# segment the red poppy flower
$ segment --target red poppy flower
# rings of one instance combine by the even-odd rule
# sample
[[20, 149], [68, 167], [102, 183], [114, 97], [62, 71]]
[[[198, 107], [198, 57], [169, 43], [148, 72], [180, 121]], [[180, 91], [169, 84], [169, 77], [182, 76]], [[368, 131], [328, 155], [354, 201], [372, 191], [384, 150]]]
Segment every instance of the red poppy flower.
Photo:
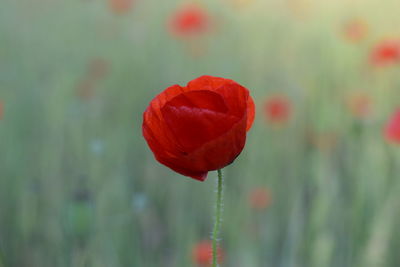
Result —
[[192, 3], [193, 4], [187, 4], [178, 9], [173, 15], [170, 21], [169, 27], [173, 35], [180, 37], [192, 37], [197, 35], [201, 35], [208, 32], [211, 27], [211, 21], [209, 16], [205, 9], [200, 6], [196, 4]]
[[283, 123], [287, 122], [290, 118], [291, 114], [291, 104], [289, 100], [286, 96], [282, 95], [276, 95], [271, 97], [266, 100], [264, 108], [265, 108], [265, 114], [268, 121], [272, 123]]
[[353, 42], [358, 42], [362, 41], [366, 37], [368, 29], [367, 23], [363, 20], [358, 18], [347, 21], [344, 26], [344, 36], [348, 41]]
[[[192, 250], [192, 254], [193, 262], [198, 265], [201, 266], [211, 266], [212, 262], [212, 242], [208, 241], [202, 241], [194, 245]], [[223, 252], [222, 250], [219, 246], [217, 250], [218, 263], [221, 264], [223, 260]]]
[[262, 210], [266, 208], [270, 205], [272, 200], [270, 192], [267, 188], [259, 187], [261, 188], [255, 188], [250, 192], [249, 197], [249, 201], [251, 208], [255, 209], [256, 210]]
[[385, 135], [387, 140], [393, 143], [400, 144], [400, 109], [399, 107], [394, 113], [387, 123], [385, 129]]
[[371, 56], [371, 63], [376, 66], [384, 66], [392, 64], [399, 63], [400, 61], [400, 40], [390, 39], [383, 41], [379, 43], [373, 48]]
[[208, 76], [202, 76], [190, 82], [185, 87], [174, 85], [168, 88], [153, 99], [143, 115], [143, 135], [158, 161], [181, 174], [202, 181], [206, 179], [208, 171], [220, 169], [230, 164], [241, 152], [245, 144], [246, 133], [250, 128], [254, 119], [254, 103], [247, 89], [232, 80]]
[[110, 8], [114, 13], [119, 14], [127, 13], [132, 8], [133, 4], [133, 0], [109, 0], [109, 4]]

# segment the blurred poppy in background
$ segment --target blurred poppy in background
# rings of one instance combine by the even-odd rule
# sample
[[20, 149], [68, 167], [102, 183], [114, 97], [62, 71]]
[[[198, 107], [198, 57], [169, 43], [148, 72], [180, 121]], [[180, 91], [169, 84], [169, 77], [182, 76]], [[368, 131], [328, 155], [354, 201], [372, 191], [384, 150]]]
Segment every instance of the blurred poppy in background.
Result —
[[84, 100], [89, 100], [93, 98], [94, 96], [95, 85], [93, 81], [89, 79], [85, 78], [77, 84], [76, 91], [77, 96], [81, 99]]
[[376, 66], [385, 66], [395, 64], [400, 62], [400, 39], [387, 39], [380, 42], [374, 46], [371, 52], [371, 57], [370, 59], [372, 64]]
[[[212, 242], [207, 240], [198, 243], [193, 246], [192, 251], [192, 259], [194, 263], [198, 266], [206, 267], [207, 266], [211, 266], [212, 264]], [[223, 261], [224, 256], [222, 250], [219, 246], [217, 250], [217, 256], [218, 262], [220, 265]]]
[[319, 132], [311, 131], [308, 134], [308, 139], [311, 145], [313, 146], [322, 152], [327, 153], [332, 152], [337, 145], [339, 140], [339, 137], [337, 133], [332, 131], [325, 131], [327, 130]]
[[104, 78], [108, 73], [109, 71], [110, 65], [108, 61], [102, 58], [93, 58], [89, 63], [88, 69], [87, 72], [87, 76], [91, 78], [92, 79], [96, 80]]
[[249, 192], [248, 199], [251, 208], [255, 210], [263, 210], [265, 209], [271, 204], [272, 200], [271, 194], [268, 188], [262, 187], [258, 187], [253, 189]]
[[347, 107], [351, 114], [355, 117], [360, 119], [364, 119], [368, 117], [371, 114], [372, 110], [372, 100], [368, 94], [364, 92], [352, 92], [347, 96], [346, 101]]
[[143, 135], [158, 161], [181, 174], [202, 181], [206, 179], [208, 171], [217, 170], [231, 164], [240, 153], [244, 147], [246, 139], [246, 133], [250, 128], [253, 122], [255, 113], [254, 103], [247, 89], [232, 80], [210, 76], [202, 76], [188, 83], [186, 87], [174, 85], [166, 89], [152, 100], [143, 115]]
[[275, 95], [266, 99], [264, 106], [265, 115], [267, 120], [271, 123], [276, 124], [282, 124], [286, 123], [290, 119], [292, 111], [292, 105], [289, 99], [284, 95]]
[[108, 0], [110, 9], [113, 13], [121, 15], [121, 14], [128, 13], [131, 9], [133, 5], [134, 0]]
[[365, 39], [367, 35], [368, 29], [368, 27], [367, 22], [359, 18], [354, 18], [345, 22], [343, 29], [344, 38], [349, 41], [352, 42], [356, 43], [361, 41]]
[[93, 58], [89, 63], [87, 67], [86, 72], [82, 79], [78, 84], [76, 89], [78, 97], [84, 100], [89, 100], [93, 98], [95, 94], [95, 89], [101, 79], [105, 78], [108, 73], [110, 69], [110, 65], [108, 61], [102, 58]]
[[200, 5], [195, 3], [191, 3], [189, 4], [185, 4], [180, 7], [173, 13], [168, 26], [171, 33], [175, 36], [183, 38], [190, 38], [203, 35], [211, 31], [212, 25], [211, 19], [206, 9]]
[[389, 142], [393, 143], [400, 144], [400, 108], [396, 110], [389, 119], [385, 127], [384, 132], [386, 138]]

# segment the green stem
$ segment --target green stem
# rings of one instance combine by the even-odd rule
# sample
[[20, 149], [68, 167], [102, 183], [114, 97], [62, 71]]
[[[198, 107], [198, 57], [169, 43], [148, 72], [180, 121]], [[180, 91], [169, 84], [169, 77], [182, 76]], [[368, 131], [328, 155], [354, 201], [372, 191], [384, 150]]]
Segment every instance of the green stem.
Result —
[[213, 231], [212, 236], [212, 254], [213, 262], [212, 267], [217, 267], [218, 265], [218, 251], [217, 253], [218, 245], [218, 235], [220, 230], [221, 222], [222, 205], [223, 187], [223, 183], [222, 170], [218, 170], [218, 176], [217, 185], [216, 198], [215, 215], [215, 219]]

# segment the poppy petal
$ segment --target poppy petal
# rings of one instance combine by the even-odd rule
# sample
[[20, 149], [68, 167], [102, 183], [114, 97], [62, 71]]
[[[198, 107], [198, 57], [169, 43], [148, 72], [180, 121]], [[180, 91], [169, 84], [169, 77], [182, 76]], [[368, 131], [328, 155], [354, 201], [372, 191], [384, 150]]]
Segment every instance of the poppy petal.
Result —
[[167, 126], [175, 138], [175, 142], [179, 145], [181, 152], [185, 155], [207, 142], [221, 135], [232, 127], [234, 123], [239, 119], [226, 113], [227, 108], [222, 97], [216, 93], [209, 91], [193, 91], [181, 94], [170, 101], [161, 109], [162, 114]]
[[252, 126], [253, 123], [255, 118], [255, 104], [253, 99], [249, 94], [247, 105], [247, 129], [245, 130], [249, 131]]
[[254, 102], [250, 99], [251, 103], [247, 102], [250, 96], [248, 90], [239, 84], [232, 80], [228, 79], [215, 77], [204, 75], [188, 83], [187, 87], [189, 91], [196, 90], [207, 90], [214, 91], [221, 95], [224, 99], [231, 113], [238, 117], [242, 116], [248, 104], [253, 104], [253, 107], [249, 107], [250, 114], [249, 119], [249, 126], [254, 118]]

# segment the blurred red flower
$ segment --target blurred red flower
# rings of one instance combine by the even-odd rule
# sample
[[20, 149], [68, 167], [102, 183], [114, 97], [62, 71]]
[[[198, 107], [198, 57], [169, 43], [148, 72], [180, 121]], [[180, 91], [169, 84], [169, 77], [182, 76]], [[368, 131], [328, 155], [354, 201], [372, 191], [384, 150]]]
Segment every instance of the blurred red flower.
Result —
[[91, 79], [97, 80], [105, 77], [109, 71], [109, 62], [102, 58], [93, 58], [89, 63], [87, 74]]
[[287, 122], [290, 118], [292, 110], [291, 103], [289, 99], [286, 96], [282, 95], [276, 95], [268, 98], [265, 103], [264, 107], [267, 120], [272, 123], [283, 123]]
[[393, 64], [398, 63], [400, 62], [400, 40], [398, 39], [387, 39], [378, 43], [372, 50], [371, 57], [370, 59], [372, 64], [376, 66], [384, 66]]
[[[193, 248], [192, 249], [192, 256], [193, 262], [199, 266], [204, 266], [204, 267], [213, 265], [212, 264], [212, 242], [210, 241], [202, 241], [196, 244], [195, 244]], [[223, 260], [223, 253], [222, 249], [218, 246], [217, 253], [218, 263], [221, 264]]]
[[271, 194], [268, 188], [262, 187], [259, 187], [255, 188], [250, 191], [248, 200], [249, 200], [250, 207], [256, 210], [261, 210], [265, 209], [271, 204], [272, 200]]
[[366, 36], [368, 31], [368, 27], [367, 23], [363, 20], [358, 18], [355, 18], [348, 21], [344, 24], [343, 32], [344, 36], [348, 41], [353, 42], [359, 42], [365, 39]]
[[184, 87], [173, 85], [155, 97], [150, 103], [143, 115], [143, 135], [158, 161], [180, 174], [202, 181], [206, 179], [208, 171], [220, 169], [230, 164], [241, 152], [246, 142], [246, 133], [250, 128], [254, 119], [255, 110], [253, 101], [247, 89], [232, 80], [208, 76], [202, 76], [190, 82]]
[[172, 16], [170, 20], [169, 27], [171, 33], [176, 36], [181, 37], [192, 37], [205, 34], [210, 31], [211, 27], [211, 20], [209, 16], [207, 11], [199, 5], [192, 3], [190, 4], [186, 4], [179, 8]]
[[99, 58], [93, 58], [89, 63], [85, 74], [81, 81], [77, 85], [76, 92], [79, 98], [84, 100], [88, 100], [92, 99], [95, 95], [95, 89], [98, 84], [98, 82], [108, 74], [110, 67], [109, 63], [105, 59]]
[[324, 131], [320, 132], [310, 131], [307, 135], [308, 140], [310, 144], [314, 146], [318, 149], [323, 152], [332, 152], [337, 145], [339, 140], [339, 137], [337, 133], [330, 131]]
[[117, 14], [123, 14], [129, 12], [133, 5], [134, 0], [108, 0], [111, 11]]
[[90, 79], [86, 79], [88, 78], [84, 79], [78, 83], [76, 89], [76, 93], [80, 99], [81, 98], [83, 100], [89, 100], [93, 98], [95, 94], [94, 92], [95, 90], [95, 86], [94, 82]]
[[372, 101], [369, 95], [365, 93], [361, 92], [353, 92], [347, 97], [346, 102], [348, 108], [350, 112], [354, 117], [362, 119], [367, 117], [371, 114], [372, 108]]
[[388, 141], [393, 143], [400, 144], [400, 108], [396, 110], [390, 118], [385, 127], [384, 132], [385, 136]]

